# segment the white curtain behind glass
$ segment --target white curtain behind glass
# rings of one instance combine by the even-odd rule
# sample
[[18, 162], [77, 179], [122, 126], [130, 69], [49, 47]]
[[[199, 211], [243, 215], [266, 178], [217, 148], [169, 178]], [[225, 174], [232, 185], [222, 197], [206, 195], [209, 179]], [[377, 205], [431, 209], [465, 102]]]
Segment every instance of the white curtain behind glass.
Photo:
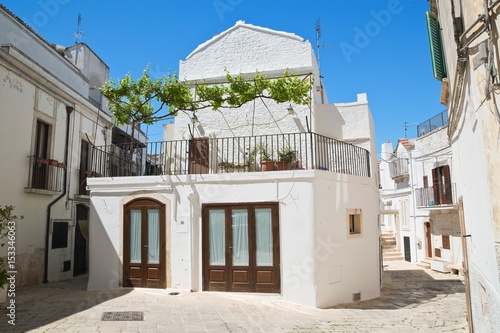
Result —
[[159, 247], [159, 240], [160, 236], [159, 227], [159, 209], [148, 209], [148, 263], [155, 264], [159, 264], [159, 256], [160, 252]]
[[213, 210], [209, 210], [209, 265], [225, 265], [225, 210]]
[[265, 209], [255, 209], [255, 216], [256, 238], [256, 266], [273, 266], [273, 248], [272, 225], [272, 211], [269, 207]]
[[130, 263], [141, 263], [141, 210], [130, 210]]
[[232, 242], [233, 250], [232, 248], [233, 257], [232, 255], [233, 263], [232, 261], [233, 266], [249, 266], [248, 236], [248, 209], [232, 209]]

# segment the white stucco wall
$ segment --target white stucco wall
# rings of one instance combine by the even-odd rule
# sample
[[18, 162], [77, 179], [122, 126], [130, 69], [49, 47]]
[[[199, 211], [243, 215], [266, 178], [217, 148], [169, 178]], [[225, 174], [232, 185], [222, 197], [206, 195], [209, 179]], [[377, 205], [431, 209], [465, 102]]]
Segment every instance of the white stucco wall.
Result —
[[202, 44], [189, 55], [185, 61], [180, 61], [179, 70], [179, 76], [181, 80], [195, 80], [221, 77], [225, 76], [225, 70], [232, 74], [242, 73], [271, 72], [278, 70], [277, 74], [282, 74], [287, 68], [297, 73], [299, 69], [301, 73], [308, 73], [313, 71], [313, 63], [310, 43], [292, 33], [280, 32], [247, 24], [239, 20], [236, 25]]
[[[474, 327], [476, 331], [500, 331], [500, 319], [498, 315], [500, 306], [500, 157], [498, 146], [498, 136], [500, 125], [494, 115], [498, 106], [498, 94], [494, 91], [495, 99], [486, 100], [485, 93], [486, 69], [484, 63], [474, 70], [473, 60], [478, 54], [478, 45], [487, 40], [487, 34], [483, 33], [470, 44], [468, 49], [464, 87], [464, 92], [461, 102], [456, 111], [457, 129], [450, 138], [458, 177], [456, 177], [458, 194], [463, 197], [465, 226], [466, 233], [471, 235], [467, 242], [469, 261], [472, 313]], [[456, 79], [457, 55], [451, 14], [451, 2], [438, 0], [438, 9], [450, 86], [454, 86]], [[465, 27], [470, 27], [484, 11], [484, 1], [476, 0], [460, 3], [454, 0], [455, 6], [463, 5], [461, 10]], [[498, 70], [498, 37], [493, 33], [493, 61]], [[494, 31], [499, 29], [500, 23], [495, 16], [493, 20]], [[481, 296], [480, 288], [484, 288], [485, 300]], [[450, 101], [453, 97], [453, 91], [450, 89]], [[487, 305], [488, 311], [482, 310]]]
[[[322, 308], [341, 303], [353, 303], [353, 294], [361, 293], [361, 300], [371, 299], [380, 296], [380, 272], [379, 239], [380, 235], [378, 221], [379, 208], [378, 201], [378, 189], [374, 178], [369, 179], [336, 174], [320, 173], [315, 180], [314, 214], [316, 222], [314, 251], [316, 263], [316, 306]], [[358, 237], [348, 238], [349, 231], [347, 222], [348, 210], [360, 209], [362, 213], [362, 234]]]
[[[271, 297], [308, 306], [321, 307], [352, 301], [352, 291], [357, 288], [364, 291], [363, 299], [379, 296], [378, 276], [378, 237], [376, 217], [378, 207], [376, 196], [365, 189], [373, 187], [373, 179], [339, 175], [327, 172], [310, 170], [308, 171], [262, 172], [238, 174], [204, 175], [161, 177], [145, 177], [92, 179], [88, 181], [92, 196], [90, 235], [91, 239], [89, 289], [115, 289], [120, 287], [122, 278], [123, 216], [123, 205], [130, 200], [139, 196], [156, 198], [170, 206], [170, 214], [166, 217], [170, 227], [167, 232], [167, 246], [171, 252], [167, 260], [171, 274], [167, 278], [167, 286], [176, 289], [201, 291], [202, 264], [201, 259], [201, 205], [208, 203], [279, 202], [281, 295]], [[355, 255], [347, 256], [351, 249], [345, 241], [346, 235], [345, 208], [351, 204], [365, 211], [365, 237], [350, 243], [356, 246]], [[343, 265], [344, 279], [333, 287], [326, 283], [321, 276], [332, 264]], [[318, 257], [323, 249], [329, 256], [328, 261]], [[338, 204], [333, 207], [324, 201], [335, 200]], [[328, 184], [326, 188], [316, 188], [322, 181]], [[370, 273], [370, 278], [357, 274], [361, 271]], [[323, 239], [326, 229], [333, 238]], [[179, 225], [180, 220], [187, 222], [186, 228]], [[357, 197], [359, 201], [354, 205], [352, 197]], [[335, 243], [332, 249], [328, 247], [331, 242]], [[365, 257], [367, 252], [374, 253]], [[345, 290], [341, 287], [349, 285]]]
[[[79, 179], [78, 174], [80, 154], [80, 139], [86, 139], [85, 133], [95, 144], [103, 144], [105, 136], [110, 138], [110, 132], [102, 132], [105, 126], [111, 127], [112, 123], [110, 117], [102, 113], [96, 129], [97, 110], [86, 99], [88, 88], [85, 77], [78, 73], [76, 69], [36, 35], [20, 24], [0, 8], [0, 44], [4, 45], [0, 51], [0, 109], [3, 121], [0, 125], [0, 137], [5, 143], [3, 152], [8, 158], [0, 166], [0, 170], [5, 175], [0, 193], [0, 205], [14, 205], [16, 215], [24, 215], [25, 219], [18, 222], [16, 237], [16, 282], [18, 286], [42, 283], [44, 271], [44, 260], [47, 222], [47, 206], [62, 192], [28, 189], [31, 167], [28, 157], [34, 154], [37, 118], [50, 125], [49, 136], [48, 157], [63, 163], [66, 138], [67, 113], [66, 106], [71, 106], [76, 110], [71, 113], [68, 161], [68, 194], [53, 206], [49, 231], [49, 244], [48, 281], [53, 282], [73, 278], [74, 213], [76, 204], [86, 202], [75, 197], [78, 191]], [[60, 249], [51, 249], [52, 223], [56, 221], [69, 222], [68, 247]], [[72, 262], [70, 270], [63, 273], [63, 262], [68, 260]], [[80, 88], [85, 88], [86, 96], [82, 96]], [[5, 46], [6, 42], [14, 45]]]

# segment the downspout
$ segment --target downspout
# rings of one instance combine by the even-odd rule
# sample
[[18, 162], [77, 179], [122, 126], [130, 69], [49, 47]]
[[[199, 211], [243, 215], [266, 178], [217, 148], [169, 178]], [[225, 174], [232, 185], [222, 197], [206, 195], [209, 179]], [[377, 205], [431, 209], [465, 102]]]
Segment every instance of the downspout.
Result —
[[44, 266], [44, 272], [43, 283], [48, 283], [48, 270], [49, 248], [49, 237], [51, 214], [51, 207], [66, 195], [67, 176], [68, 162], [69, 138], [70, 120], [70, 116], [74, 109], [74, 108], [70, 106], [66, 106], [67, 115], [66, 134], [65, 142], [64, 163], [66, 167], [63, 172], [64, 173], [63, 184], [63, 189], [61, 194], [51, 202], [49, 204], [47, 207], [46, 233], [45, 251]]

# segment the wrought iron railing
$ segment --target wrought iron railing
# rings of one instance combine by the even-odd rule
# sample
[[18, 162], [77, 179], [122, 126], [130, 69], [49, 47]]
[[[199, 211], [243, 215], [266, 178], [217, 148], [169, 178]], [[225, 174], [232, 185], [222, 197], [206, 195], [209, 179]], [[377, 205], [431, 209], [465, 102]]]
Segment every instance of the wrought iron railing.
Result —
[[448, 124], [448, 110], [446, 110], [429, 119], [423, 122], [417, 126], [417, 136], [419, 137], [433, 130], [441, 127], [447, 124]]
[[367, 150], [341, 141], [313, 133], [288, 134], [221, 138], [196, 138], [189, 140], [180, 140], [148, 143], [145, 148], [138, 146], [133, 147], [131, 155], [129, 145], [94, 147], [92, 155], [93, 161], [92, 171], [105, 177], [116, 176], [149, 175], [157, 175], [166, 174], [173, 175], [270, 171], [315, 169], [365, 177], [370, 177], [370, 156]]
[[452, 205], [457, 204], [456, 185], [455, 183], [449, 183], [445, 185], [440, 187], [440, 186], [424, 188], [417, 188], [415, 191], [416, 203], [417, 207], [430, 207], [446, 205]]
[[35, 156], [29, 156], [29, 161], [30, 165], [28, 177], [28, 184], [27, 188], [34, 189], [39, 189], [59, 192], [62, 190], [64, 177], [64, 172], [67, 166], [55, 160], [38, 158]]
[[394, 178], [410, 174], [408, 168], [409, 164], [408, 159], [402, 158], [398, 159], [390, 162], [389, 165], [389, 170], [391, 178]]

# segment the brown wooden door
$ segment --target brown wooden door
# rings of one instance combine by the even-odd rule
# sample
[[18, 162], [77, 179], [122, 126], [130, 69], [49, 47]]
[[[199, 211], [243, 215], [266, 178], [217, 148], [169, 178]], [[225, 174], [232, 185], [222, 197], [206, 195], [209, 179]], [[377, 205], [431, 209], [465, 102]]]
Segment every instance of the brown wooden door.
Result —
[[190, 174], [207, 174], [209, 171], [209, 138], [193, 138], [190, 142]]
[[132, 202], [125, 207], [124, 234], [124, 286], [150, 288], [166, 288], [166, 247], [165, 212], [164, 205], [158, 202], [148, 199], [141, 199]]
[[278, 206], [274, 203], [269, 204], [219, 205], [203, 205], [203, 246], [204, 250], [203, 267], [204, 290], [217, 291], [252, 292], [269, 292], [275, 293], [280, 292], [280, 275]]
[[425, 225], [425, 231], [427, 251], [427, 257], [431, 258], [433, 257], [432, 250], [432, 242], [431, 231], [431, 227], [429, 222], [426, 222]]

